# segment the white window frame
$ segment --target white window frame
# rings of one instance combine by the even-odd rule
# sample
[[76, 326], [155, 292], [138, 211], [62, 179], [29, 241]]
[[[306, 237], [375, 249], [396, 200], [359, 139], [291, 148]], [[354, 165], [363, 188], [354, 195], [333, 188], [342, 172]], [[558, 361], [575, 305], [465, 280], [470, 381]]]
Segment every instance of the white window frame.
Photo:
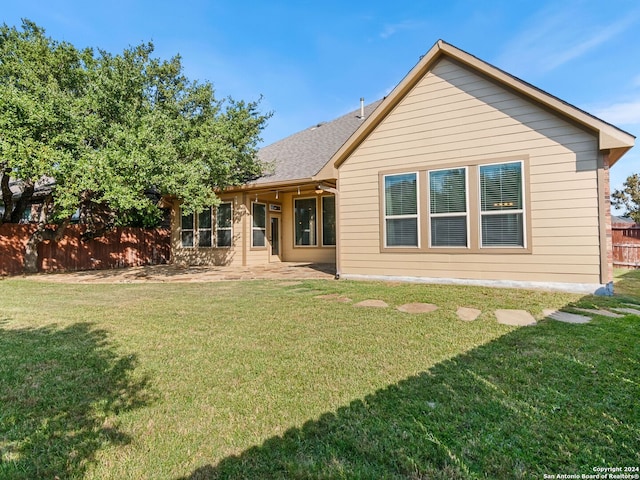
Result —
[[[260, 249], [267, 249], [267, 225], [268, 221], [267, 214], [267, 204], [263, 202], [253, 201], [251, 204], [251, 248]], [[264, 208], [264, 215], [265, 223], [264, 228], [258, 226], [254, 226], [254, 220], [255, 216], [254, 213], [254, 205], [262, 205]], [[254, 237], [253, 233], [255, 230], [259, 230], [263, 231], [264, 245], [254, 245]]]
[[[469, 191], [469, 172], [467, 166], [461, 166], [457, 167], [453, 167], [430, 170], [427, 173], [427, 203], [428, 225], [429, 248], [440, 249], [451, 248], [462, 249], [466, 249], [470, 248], [470, 236]], [[431, 213], [431, 173], [436, 172], [454, 170], [460, 170], [460, 169], [464, 170], [465, 180], [465, 213]], [[466, 234], [466, 246], [444, 245], [432, 245], [431, 222], [432, 218], [460, 217], [465, 216]]]
[[[521, 160], [512, 160], [510, 161], [504, 161], [479, 164], [477, 167], [478, 171], [478, 208], [479, 216], [478, 227], [479, 249], [527, 249], [527, 241], [526, 204], [525, 173], [524, 162]], [[522, 209], [490, 211], [483, 212], [482, 207], [482, 184], [481, 167], [510, 164], [519, 162], [521, 175], [520, 176], [522, 200]], [[522, 231], [523, 245], [487, 245], [483, 245], [482, 218], [486, 215], [504, 215], [506, 214], [520, 214], [522, 218]]]
[[[212, 248], [214, 244], [214, 218], [213, 211], [212, 207], [207, 207], [210, 215], [210, 228], [200, 228], [200, 214], [205, 212], [207, 209], [202, 210], [196, 214], [194, 219], [196, 222], [193, 229], [197, 231], [197, 235], [195, 238], [198, 248]], [[205, 232], [206, 231], [210, 232], [209, 239], [210, 237], [210, 245], [200, 245], [201, 232]]]
[[[215, 248], [233, 248], [233, 202], [225, 201], [216, 206], [215, 224]], [[219, 227], [218, 222], [218, 209], [223, 205], [229, 205], [230, 209], [230, 216], [231, 222], [229, 227]], [[230, 245], [219, 245], [218, 241], [220, 236], [218, 235], [221, 230], [230, 232]]]
[[[382, 177], [382, 202], [383, 224], [383, 228], [384, 248], [395, 249], [420, 249], [421, 243], [420, 207], [421, 198], [420, 189], [420, 175], [418, 171], [408, 171], [406, 172], [383, 174]], [[386, 210], [386, 178], [390, 177], [415, 174], [416, 186], [416, 214], [392, 215], [387, 215]], [[417, 245], [397, 245], [389, 246], [387, 243], [387, 220], [392, 219], [406, 219], [409, 218], [416, 218], [417, 238]]]
[[[294, 228], [293, 237], [294, 248], [317, 248], [319, 245], [318, 239], [319, 225], [318, 219], [319, 221], [320, 217], [318, 214], [318, 197], [312, 196], [308, 197], [302, 197], [294, 198], [293, 205], [293, 216]], [[302, 200], [314, 200], [315, 208], [315, 216], [314, 237], [315, 243], [306, 245], [302, 244], [297, 244], [296, 231], [296, 215], [297, 211], [296, 202]], [[311, 229], [308, 230], [311, 236]]]
[[336, 243], [332, 244], [325, 244], [324, 241], [325, 226], [324, 209], [324, 202], [326, 198], [332, 198], [334, 202], [334, 219], [337, 223], [336, 201], [334, 195], [322, 195], [320, 198], [320, 207], [319, 211], [321, 212], [321, 234], [320, 238], [322, 247], [336, 247], [337, 239], [337, 226], [338, 225], [334, 225], [334, 237], [336, 237]]
[[[196, 213], [187, 214], [192, 216], [192, 228], [188, 229], [184, 229], [183, 224], [183, 217], [188, 216], [183, 213], [181, 208], [180, 213], [180, 220], [181, 224], [180, 229], [180, 244], [181, 248], [195, 248], [196, 244], [197, 244], [196, 239], [196, 231], [197, 233], [196, 224]], [[192, 231], [192, 240], [191, 245], [184, 245], [183, 236], [184, 231]]]

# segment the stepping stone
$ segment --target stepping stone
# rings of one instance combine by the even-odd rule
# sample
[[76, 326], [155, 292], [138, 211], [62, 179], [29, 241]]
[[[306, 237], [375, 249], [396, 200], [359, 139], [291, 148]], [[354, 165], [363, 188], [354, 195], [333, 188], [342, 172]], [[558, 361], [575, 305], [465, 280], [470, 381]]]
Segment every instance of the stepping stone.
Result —
[[617, 313], [618, 312], [629, 314], [640, 315], [640, 310], [635, 308], [612, 308], [613, 311], [614, 309]]
[[536, 321], [534, 317], [528, 312], [523, 310], [514, 310], [500, 309], [495, 311], [495, 313], [498, 323], [514, 326], [529, 326], [536, 325]]
[[365, 300], [355, 304], [355, 306], [360, 307], [369, 307], [384, 308], [389, 307], [387, 303], [381, 300], [369, 299], [370, 300]]
[[456, 313], [459, 319], [465, 321], [472, 321], [476, 320], [481, 313], [481, 310], [465, 307], [459, 307]]
[[562, 322], [567, 323], [578, 324], [582, 324], [587, 323], [591, 321], [591, 317], [559, 311], [560, 310], [546, 309], [542, 311], [546, 317]]
[[439, 308], [437, 305], [425, 303], [409, 303], [397, 307], [397, 310], [401, 311], [401, 312], [418, 314], [419, 313], [429, 313], [434, 311]]
[[339, 295], [341, 294], [333, 293], [335, 294], [331, 294], [319, 295], [314, 298], [330, 301], [333, 301], [341, 303], [348, 303], [352, 301], [350, 298]]
[[595, 315], [599, 315], [614, 318], [619, 318], [623, 317], [623, 315], [606, 310], [600, 309], [575, 308], [574, 309], [576, 310]]

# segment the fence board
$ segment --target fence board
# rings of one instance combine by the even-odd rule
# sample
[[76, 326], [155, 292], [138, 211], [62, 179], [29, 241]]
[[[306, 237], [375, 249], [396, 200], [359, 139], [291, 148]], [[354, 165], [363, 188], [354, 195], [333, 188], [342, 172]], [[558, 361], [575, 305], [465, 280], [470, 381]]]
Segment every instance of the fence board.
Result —
[[[170, 258], [170, 229], [146, 229], [127, 227], [120, 227], [97, 239], [82, 241], [81, 236], [86, 230], [86, 226], [74, 225], [67, 228], [63, 237], [59, 242], [45, 241], [38, 246], [39, 260], [38, 268], [40, 272], [73, 271], [117, 268], [168, 263]], [[0, 228], [0, 275], [22, 274], [25, 249], [28, 239], [36, 229], [35, 225], [2, 224]]]
[[612, 231], [613, 253], [613, 263], [615, 267], [636, 268], [640, 268], [640, 225], [636, 224], [612, 224]]

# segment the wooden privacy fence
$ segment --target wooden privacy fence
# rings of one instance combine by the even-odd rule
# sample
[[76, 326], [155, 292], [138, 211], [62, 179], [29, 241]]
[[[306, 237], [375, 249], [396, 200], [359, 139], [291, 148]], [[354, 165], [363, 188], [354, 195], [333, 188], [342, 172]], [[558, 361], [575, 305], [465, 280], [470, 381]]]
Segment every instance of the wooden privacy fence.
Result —
[[[169, 263], [170, 255], [170, 229], [148, 229], [125, 227], [118, 228], [99, 238], [82, 242], [81, 237], [87, 227], [80, 225], [67, 226], [63, 237], [59, 242], [45, 241], [38, 246], [38, 272], [45, 272], [109, 269], [115, 268]], [[0, 275], [11, 275], [23, 272], [25, 248], [29, 238], [36, 229], [36, 225], [4, 224], [0, 227]]]
[[613, 255], [613, 263], [615, 267], [634, 268], [640, 268], [640, 224], [612, 224], [612, 231]]

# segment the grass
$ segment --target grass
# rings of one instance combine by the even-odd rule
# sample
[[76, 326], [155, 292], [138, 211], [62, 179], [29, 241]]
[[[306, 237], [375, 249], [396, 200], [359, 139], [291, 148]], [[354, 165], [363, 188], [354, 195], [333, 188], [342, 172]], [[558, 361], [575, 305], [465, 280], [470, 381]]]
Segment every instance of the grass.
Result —
[[[541, 478], [545, 474], [593, 473], [592, 467], [640, 465], [640, 383], [639, 318], [630, 314], [621, 319], [597, 317], [588, 325], [568, 325], [544, 319], [538, 326], [518, 329], [497, 324], [491, 312], [497, 308], [524, 308], [541, 318], [543, 308], [640, 303], [637, 274], [618, 273], [624, 296], [605, 299], [566, 294], [447, 286], [404, 285], [339, 281], [306, 281], [295, 285], [270, 281], [187, 284], [90, 285], [49, 284], [13, 279], [0, 283], [0, 479], [56, 478], [115, 479], [296, 478]], [[418, 315], [317, 299], [320, 294], [340, 294], [354, 300], [381, 299], [393, 306], [411, 302], [437, 303], [439, 311]], [[458, 306], [477, 307], [484, 312], [475, 322], [460, 322], [454, 314]]]

